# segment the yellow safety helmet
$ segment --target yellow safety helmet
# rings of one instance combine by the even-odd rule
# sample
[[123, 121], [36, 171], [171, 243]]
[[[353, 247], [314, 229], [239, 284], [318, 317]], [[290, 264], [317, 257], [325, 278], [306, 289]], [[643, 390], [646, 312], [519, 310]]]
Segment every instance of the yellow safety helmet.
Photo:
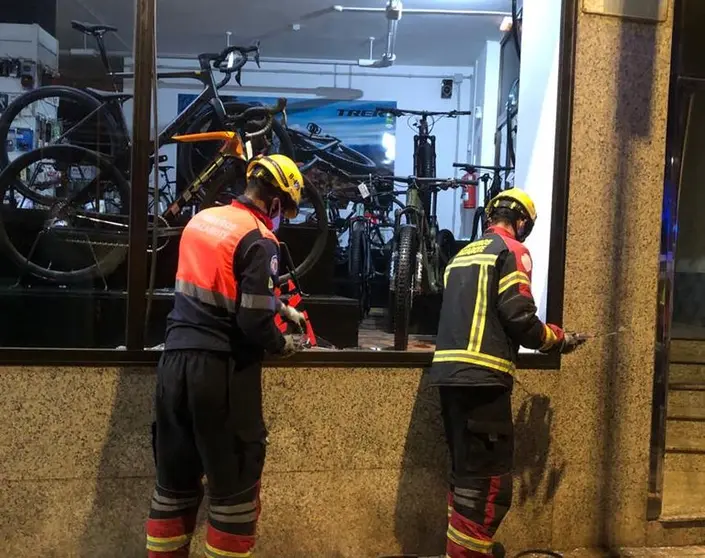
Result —
[[271, 184], [285, 193], [290, 202], [284, 204], [284, 216], [290, 219], [296, 217], [302, 196], [304, 181], [303, 177], [296, 163], [287, 156], [279, 154], [264, 156], [259, 156], [250, 162], [247, 169], [247, 179], [260, 178]]
[[519, 188], [511, 188], [501, 192], [492, 199], [487, 206], [487, 214], [490, 219], [492, 215], [497, 209], [503, 208], [515, 211], [522, 218], [527, 219], [527, 224], [521, 236], [517, 230], [518, 240], [523, 242], [532, 230], [537, 218], [537, 214], [534, 202], [528, 194]]

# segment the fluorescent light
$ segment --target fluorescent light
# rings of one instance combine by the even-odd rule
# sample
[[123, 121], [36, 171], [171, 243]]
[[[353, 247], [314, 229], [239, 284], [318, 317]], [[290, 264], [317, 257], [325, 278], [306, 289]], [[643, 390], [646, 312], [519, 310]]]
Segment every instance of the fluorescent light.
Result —
[[512, 18], [509, 16], [505, 16], [502, 21], [500, 25], [500, 31], [505, 32], [507, 32], [511, 30], [513, 22], [512, 23]]

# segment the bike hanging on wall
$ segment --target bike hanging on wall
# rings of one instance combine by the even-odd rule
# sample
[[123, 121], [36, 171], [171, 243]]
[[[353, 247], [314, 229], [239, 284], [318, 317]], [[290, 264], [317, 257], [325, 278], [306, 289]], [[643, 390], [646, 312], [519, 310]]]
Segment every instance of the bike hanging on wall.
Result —
[[[102, 91], [90, 88], [82, 89], [60, 85], [44, 86], [21, 95], [10, 104], [0, 118], [0, 170], [11, 162], [6, 146], [11, 132], [26, 115], [37, 113], [54, 120], [49, 140], [44, 145], [69, 144], [100, 152], [111, 159], [125, 177], [129, 178], [131, 145], [129, 131], [121, 106], [132, 98], [131, 94], [119, 92], [116, 80], [133, 77], [132, 73], [111, 71], [104, 42], [104, 35], [118, 29], [107, 25], [93, 25], [72, 21], [73, 28], [95, 39], [106, 71], [114, 79], [115, 91]], [[259, 44], [247, 47], [229, 46], [219, 53], [205, 53], [198, 56], [199, 69], [157, 73], [157, 79], [194, 79], [202, 82], [203, 90], [159, 135], [158, 146], [173, 143], [173, 137], [178, 134], [190, 134], [224, 129], [227, 115], [237, 115], [251, 106], [243, 103], [222, 103], [218, 91], [229, 83], [234, 75], [239, 83], [241, 71], [252, 58], [259, 66]], [[186, 183], [191, 183], [215, 154], [210, 144], [194, 143], [180, 151], [177, 170]], [[258, 138], [253, 144], [254, 153], [276, 152], [293, 157], [293, 147], [282, 123], [275, 119], [267, 134]], [[214, 70], [224, 74], [222, 81], [216, 82]]]
[[376, 172], [377, 166], [374, 161], [362, 153], [346, 145], [338, 138], [323, 134], [321, 127], [314, 123], [308, 123], [307, 128], [308, 134], [292, 128], [286, 128], [293, 145], [296, 160], [302, 163], [301, 171], [305, 172], [320, 163], [344, 173], [352, 175]]
[[[53, 145], [21, 155], [0, 173], [0, 199], [5, 200], [8, 195], [23, 196], [21, 205], [3, 203], [0, 215], [0, 245], [20, 271], [20, 281], [27, 273], [58, 284], [70, 284], [99, 278], [103, 280], [125, 260], [128, 244], [130, 184], [119, 168], [103, 154], [76, 145]], [[190, 142], [219, 141], [221, 146], [216, 156], [207, 167], [156, 220], [150, 216], [149, 236], [156, 238], [157, 244], [149, 247], [149, 251], [162, 250], [171, 239], [180, 236], [184, 225], [182, 211], [186, 206], [203, 208], [228, 202], [244, 190], [247, 155], [251, 148], [248, 144], [267, 134], [276, 120], [275, 116], [283, 113], [287, 101], [281, 98], [275, 107], [259, 106], [251, 107], [240, 114], [227, 117], [225, 131], [175, 136], [174, 141]], [[317, 188], [304, 188], [304, 201], [313, 207], [318, 234], [309, 254], [292, 272], [302, 277], [316, 264], [325, 247], [328, 229], [325, 207]], [[279, 279], [285, 284], [292, 276], [286, 273]]]

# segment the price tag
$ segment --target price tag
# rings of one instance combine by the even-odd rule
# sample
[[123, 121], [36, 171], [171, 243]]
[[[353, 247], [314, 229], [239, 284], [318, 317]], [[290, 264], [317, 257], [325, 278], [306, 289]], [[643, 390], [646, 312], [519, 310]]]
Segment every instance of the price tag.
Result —
[[246, 155], [248, 161], [252, 159], [253, 157], [253, 153], [252, 142], [248, 140], [245, 144]]
[[370, 197], [370, 192], [367, 186], [364, 182], [363, 182], [358, 185], [358, 189], [363, 199], [366, 199]]

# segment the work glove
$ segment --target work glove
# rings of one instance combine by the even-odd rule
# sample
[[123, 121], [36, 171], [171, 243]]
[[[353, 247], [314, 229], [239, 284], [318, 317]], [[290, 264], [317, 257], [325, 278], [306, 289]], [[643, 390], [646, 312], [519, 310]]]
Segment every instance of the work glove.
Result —
[[587, 336], [578, 333], [570, 332], [564, 332], [564, 339], [561, 348], [561, 354], [567, 354], [572, 352], [583, 344], [584, 344], [587, 339]]
[[285, 341], [285, 345], [278, 355], [284, 358], [291, 356], [297, 352], [297, 345], [295, 340], [292, 335], [285, 335], [284, 337]]
[[290, 306], [283, 304], [279, 308], [279, 313], [283, 318], [297, 327], [302, 332], [306, 331], [306, 319], [303, 314]]

